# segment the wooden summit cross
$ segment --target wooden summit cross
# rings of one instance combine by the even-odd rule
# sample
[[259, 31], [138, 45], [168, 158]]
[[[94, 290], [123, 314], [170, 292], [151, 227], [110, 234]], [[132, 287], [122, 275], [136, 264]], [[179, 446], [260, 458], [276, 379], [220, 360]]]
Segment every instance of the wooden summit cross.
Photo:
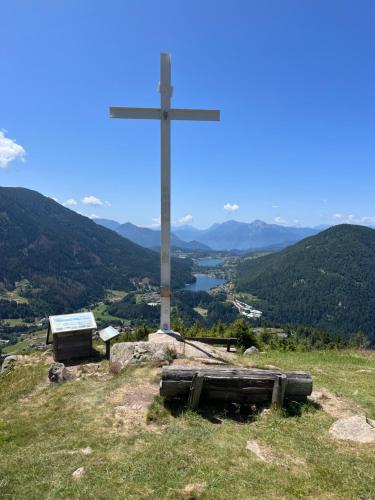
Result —
[[170, 233], [171, 219], [170, 200], [171, 196], [170, 175], [170, 153], [171, 147], [170, 142], [171, 120], [216, 121], [220, 121], [220, 110], [212, 110], [176, 109], [171, 108], [171, 99], [173, 88], [171, 84], [171, 59], [170, 54], [162, 53], [160, 57], [160, 82], [158, 88], [160, 95], [160, 108], [141, 108], [119, 107], [110, 107], [110, 117], [128, 119], [151, 119], [160, 120], [161, 134], [161, 281], [160, 296], [161, 300], [160, 333], [168, 333], [172, 332], [170, 324], [171, 271], [170, 248]]

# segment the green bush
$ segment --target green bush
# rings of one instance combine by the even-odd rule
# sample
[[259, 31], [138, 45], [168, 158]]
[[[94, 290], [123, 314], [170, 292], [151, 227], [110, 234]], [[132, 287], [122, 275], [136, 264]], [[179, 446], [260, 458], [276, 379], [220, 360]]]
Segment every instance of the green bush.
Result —
[[228, 331], [232, 334], [230, 336], [237, 338], [237, 344], [239, 348], [246, 349], [252, 346], [259, 347], [259, 340], [256, 335], [251, 328], [251, 326], [244, 319], [240, 319], [233, 322]]

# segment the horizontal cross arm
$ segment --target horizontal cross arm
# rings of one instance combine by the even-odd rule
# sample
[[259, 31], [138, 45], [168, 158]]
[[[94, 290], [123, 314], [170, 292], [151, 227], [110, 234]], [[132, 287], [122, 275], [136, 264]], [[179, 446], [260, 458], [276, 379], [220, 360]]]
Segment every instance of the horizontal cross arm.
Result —
[[141, 108], [119, 107], [110, 107], [109, 110], [111, 118], [136, 119], [161, 119], [161, 113], [160, 108]]
[[175, 109], [171, 108], [168, 113], [170, 120], [185, 120], [208, 121], [220, 121], [220, 110], [210, 110], [188, 109]]

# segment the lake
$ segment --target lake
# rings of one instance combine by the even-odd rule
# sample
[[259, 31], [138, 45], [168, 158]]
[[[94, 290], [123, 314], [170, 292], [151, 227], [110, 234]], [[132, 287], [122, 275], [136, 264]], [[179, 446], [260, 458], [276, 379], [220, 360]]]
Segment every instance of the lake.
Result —
[[196, 282], [185, 286], [183, 290], [196, 291], [207, 291], [225, 283], [225, 280], [214, 276], [203, 274], [193, 274], [196, 278]]
[[198, 259], [195, 261], [198, 267], [215, 267], [223, 264], [224, 263], [224, 259], [216, 258], [201, 258], [203, 259]]

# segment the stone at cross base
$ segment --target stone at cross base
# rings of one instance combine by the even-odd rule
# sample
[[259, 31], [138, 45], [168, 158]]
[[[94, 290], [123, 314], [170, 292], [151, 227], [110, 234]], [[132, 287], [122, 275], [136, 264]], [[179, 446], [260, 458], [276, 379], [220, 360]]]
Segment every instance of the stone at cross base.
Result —
[[148, 338], [149, 342], [160, 343], [182, 342], [184, 340], [183, 339], [182, 335], [178, 332], [173, 331], [167, 332], [163, 332], [162, 330], [158, 330], [157, 332], [152, 333], [148, 335]]
[[228, 353], [198, 341], [193, 340], [191, 339], [187, 340], [178, 332], [171, 331], [167, 333], [159, 331], [157, 332], [149, 334], [148, 339], [150, 343], [157, 344], [162, 344], [167, 346], [175, 351], [178, 358], [183, 358], [194, 359], [217, 364], [228, 362], [232, 356]]
[[170, 363], [175, 358], [193, 360], [205, 364], [224, 364], [233, 362], [233, 354], [207, 345], [198, 341], [192, 340], [186, 340], [177, 332], [164, 333], [156, 332], [149, 335], [148, 341], [130, 342], [122, 342], [114, 344], [111, 350], [110, 365], [111, 371], [116, 372], [120, 371], [128, 365], [145, 362], [155, 362], [161, 366]]

